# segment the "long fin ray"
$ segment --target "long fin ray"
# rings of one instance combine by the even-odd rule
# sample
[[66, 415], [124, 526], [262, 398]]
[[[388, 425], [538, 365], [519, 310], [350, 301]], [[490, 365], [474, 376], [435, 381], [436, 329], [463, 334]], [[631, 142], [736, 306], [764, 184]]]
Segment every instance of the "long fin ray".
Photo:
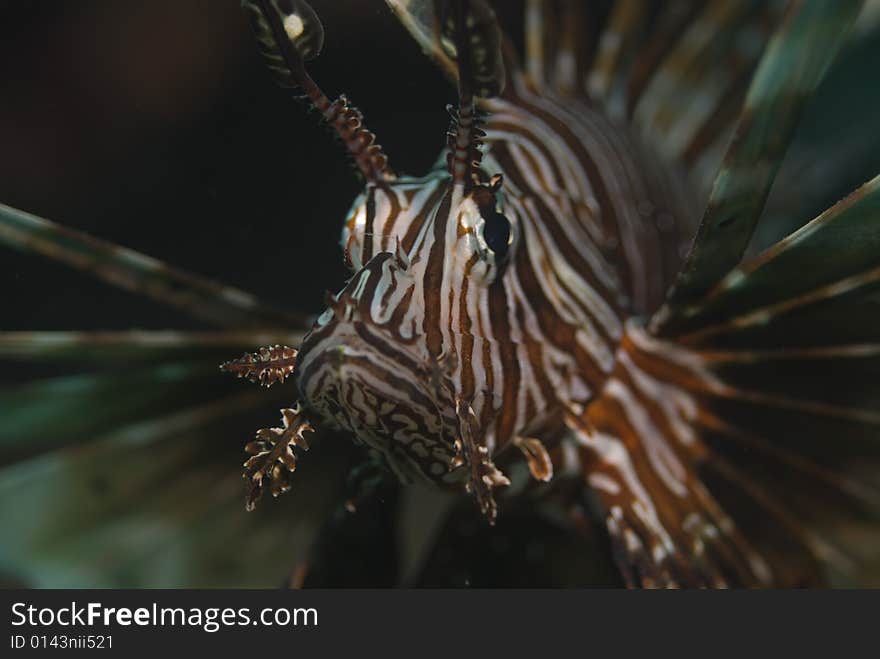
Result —
[[0, 564], [10, 571], [5, 574], [31, 586], [62, 584], [69, 587], [211, 586], [226, 585], [270, 586], [279, 583], [297, 554], [304, 554], [317, 533], [324, 514], [333, 505], [337, 483], [305, 470], [298, 482], [298, 492], [310, 502], [295, 516], [264, 513], [246, 514], [242, 502], [243, 485], [237, 468], [238, 438], [226, 447], [217, 444], [217, 437], [226, 435], [234, 418], [246, 428], [250, 411], [266, 402], [267, 391], [250, 390], [141, 421], [128, 421], [88, 441], [14, 462], [0, 469], [3, 517], [17, 532], [0, 547]]
[[878, 279], [877, 253], [880, 247], [880, 179], [879, 175], [816, 218], [756, 257], [733, 269], [700, 300], [680, 310], [676, 322], [667, 325], [665, 332], [679, 336], [685, 336], [691, 328], [699, 336], [724, 331], [724, 326], [734, 329], [756, 322], [767, 322], [775, 314], [812, 302], [843, 294], [862, 286], [867, 286]]
[[758, 452], [774, 462], [815, 482], [820, 482], [825, 486], [857, 502], [861, 505], [874, 511], [874, 514], [880, 516], [880, 491], [875, 484], [867, 483], [850, 475], [799, 454], [793, 448], [777, 445], [767, 437], [757, 436], [742, 430], [711, 414], [703, 414], [699, 424], [708, 431], [717, 433], [723, 437], [725, 442], [736, 442], [748, 450]]
[[[0, 435], [0, 463], [21, 459], [22, 456], [36, 454], [81, 441], [91, 441], [96, 434], [122, 421], [142, 419], [201, 397], [200, 387], [218, 377], [211, 365], [167, 364], [160, 366], [129, 371], [124, 374], [110, 373], [64, 376], [29, 382], [0, 393], [0, 413], [4, 421]], [[119, 386], [124, 376], [125, 386]], [[82, 410], [90, 410], [90, 414], [83, 414]]]
[[718, 282], [741, 258], [749, 242], [805, 101], [818, 84], [839, 49], [850, 26], [858, 13], [860, 2], [803, 2], [791, 6], [780, 30], [775, 34], [761, 60], [750, 87], [735, 135], [714, 184], [708, 205], [693, 245], [666, 304], [656, 317], [655, 325], [659, 328], [676, 319], [680, 307], [698, 298]]
[[149, 296], [163, 303], [183, 309], [198, 318], [227, 327], [277, 327], [304, 328], [308, 325], [303, 315], [271, 308], [248, 293], [175, 268], [130, 249], [118, 246], [0, 203], [0, 242], [23, 251], [38, 253], [89, 273], [113, 285]]
[[80, 363], [107, 365], [132, 364], [157, 361], [186, 360], [198, 358], [213, 363], [236, 353], [261, 345], [299, 345], [305, 333], [301, 331], [207, 331], [203, 332], [164, 330], [129, 330], [125, 331], [92, 331], [0, 332], [0, 358], [17, 361]]

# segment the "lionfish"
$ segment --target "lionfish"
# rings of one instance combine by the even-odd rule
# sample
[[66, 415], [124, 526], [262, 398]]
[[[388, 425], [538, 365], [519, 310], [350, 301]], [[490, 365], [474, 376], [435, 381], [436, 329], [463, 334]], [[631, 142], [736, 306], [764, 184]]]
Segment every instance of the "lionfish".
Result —
[[[618, 0], [601, 12], [575, 0], [526, 0], [523, 38], [510, 38], [487, 0], [385, 0], [400, 22], [458, 90], [444, 152], [425, 177], [399, 175], [354, 106], [343, 96], [331, 102], [306, 69], [323, 48], [324, 30], [316, 13], [304, 0], [244, 0], [261, 52], [280, 85], [291, 89], [337, 137], [366, 185], [343, 223], [341, 244], [352, 275], [297, 345], [270, 344], [220, 367], [267, 387], [290, 380], [298, 393], [282, 411], [282, 425], [260, 429], [245, 448], [246, 506], [252, 509], [266, 490], [276, 497], [296, 486], [292, 477], [314, 428], [350, 434], [402, 482], [421, 481], [469, 493], [489, 525], [502, 518], [518, 462], [527, 466], [526, 490], [560, 478], [574, 479], [604, 531], [624, 583], [631, 587], [783, 587], [864, 582], [877, 559], [880, 504], [876, 373], [880, 351], [876, 290], [880, 275], [880, 178], [875, 178], [759, 254], [748, 250], [805, 105], [840, 50], [862, 7], [860, 2], [649, 2]], [[255, 299], [4, 206], [0, 220], [0, 238], [94, 270], [104, 278], [250, 325], [303, 329], [301, 316], [264, 307]]]

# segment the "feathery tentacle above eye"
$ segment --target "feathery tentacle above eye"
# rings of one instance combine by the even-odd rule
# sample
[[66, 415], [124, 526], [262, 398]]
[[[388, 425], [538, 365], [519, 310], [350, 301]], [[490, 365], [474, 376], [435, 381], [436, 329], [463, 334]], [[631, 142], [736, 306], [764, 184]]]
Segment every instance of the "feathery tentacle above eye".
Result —
[[505, 89], [506, 76], [502, 46], [502, 33], [494, 12], [486, 0], [385, 0], [404, 26], [423, 49], [458, 86], [459, 97], [458, 110], [450, 109], [453, 119], [449, 133], [447, 165], [455, 183], [467, 187], [478, 179], [481, 139], [485, 136], [479, 126], [481, 122], [477, 108], [477, 99], [499, 96]]
[[366, 181], [374, 183], [395, 179], [382, 148], [375, 142], [375, 135], [364, 127], [362, 114], [350, 104], [344, 95], [331, 102], [306, 71], [305, 62], [318, 56], [323, 44], [323, 27], [313, 9], [304, 0], [243, 0], [242, 5], [249, 13], [254, 32], [269, 69], [274, 73], [281, 86], [301, 89], [305, 100], [321, 114], [324, 121], [338, 136]]
[[480, 151], [481, 139], [486, 134], [480, 129], [475, 98], [495, 96], [500, 93], [504, 84], [504, 70], [501, 49], [501, 32], [491, 8], [482, 0], [451, 0], [446, 3], [437, 3], [442, 13], [440, 34], [441, 44], [446, 53], [455, 58], [458, 68], [458, 87], [459, 105], [457, 113], [453, 115], [453, 125], [449, 135], [450, 152], [447, 161], [454, 184], [467, 187], [479, 179]]

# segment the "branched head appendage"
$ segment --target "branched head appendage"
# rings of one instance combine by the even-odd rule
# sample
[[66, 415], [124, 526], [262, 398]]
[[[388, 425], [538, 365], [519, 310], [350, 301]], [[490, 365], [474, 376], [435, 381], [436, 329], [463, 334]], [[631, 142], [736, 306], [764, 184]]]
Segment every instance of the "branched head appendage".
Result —
[[[265, 428], [258, 430], [255, 438], [245, 446], [245, 451], [250, 457], [244, 462], [243, 477], [247, 480], [246, 509], [251, 512], [267, 487], [275, 498], [291, 488], [290, 476], [297, 466], [296, 448], [307, 451], [309, 447], [303, 434], [314, 429], [301, 411], [300, 405], [296, 404], [291, 408], [281, 409], [283, 427]], [[285, 378], [292, 374], [295, 367], [297, 350], [286, 346], [261, 347], [256, 353], [247, 353], [241, 358], [221, 364], [220, 369], [264, 386], [268, 387], [277, 382], [283, 382]]]
[[251, 512], [268, 487], [274, 498], [291, 489], [291, 474], [296, 470], [297, 460], [295, 449], [308, 450], [309, 446], [304, 437], [304, 432], [312, 432], [313, 428], [303, 415], [298, 404], [294, 408], [281, 409], [283, 427], [264, 428], [257, 431], [256, 438], [245, 446], [245, 450], [251, 457], [244, 462], [243, 477], [247, 480], [246, 509]]
[[302, 0], [243, 0], [242, 7], [248, 11], [260, 49], [269, 67], [282, 86], [302, 89], [305, 100], [320, 113], [325, 123], [333, 129], [353, 159], [358, 169], [368, 182], [376, 183], [394, 179], [394, 175], [380, 146], [375, 143], [375, 135], [364, 127], [362, 114], [349, 104], [344, 95], [331, 102], [306, 71], [305, 62], [317, 57], [323, 45], [323, 26], [312, 8]]
[[224, 363], [219, 366], [222, 371], [235, 374], [240, 378], [246, 378], [252, 382], [268, 387], [277, 382], [283, 382], [285, 378], [291, 375], [295, 366], [297, 350], [287, 346], [276, 345], [260, 348], [256, 353], [245, 353], [241, 358]]

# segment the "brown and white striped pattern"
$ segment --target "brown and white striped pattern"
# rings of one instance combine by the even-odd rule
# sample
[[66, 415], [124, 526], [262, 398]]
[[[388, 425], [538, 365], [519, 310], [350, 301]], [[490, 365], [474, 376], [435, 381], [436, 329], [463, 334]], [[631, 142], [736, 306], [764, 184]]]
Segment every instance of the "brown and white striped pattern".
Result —
[[[302, 343], [294, 374], [306, 409], [354, 435], [384, 459], [403, 480], [421, 476], [436, 482], [465, 481], [491, 520], [495, 511], [490, 488], [509, 482], [491, 461], [511, 444], [520, 448], [536, 479], [545, 480], [554, 472], [544, 445], [573, 439], [585, 482], [599, 503], [625, 580], [631, 585], [668, 586], [788, 585], [810, 583], [818, 572], [814, 559], [834, 553], [798, 526], [705, 444], [703, 432], [736, 432], [713, 412], [712, 398], [749, 398], [714, 375], [709, 354], [653, 335], [642, 324], [659, 306], [683, 259], [699, 208], [680, 168], [681, 154], [722, 133], [717, 107], [741, 85], [739, 69], [727, 72], [714, 87], [701, 82], [705, 67], [691, 67], [719, 32], [725, 36], [719, 50], [743, 46], [741, 69], [752, 66], [762, 44], [733, 34], [741, 23], [754, 32], [752, 19], [728, 2], [673, 15], [661, 40], [671, 54], [651, 75], [645, 59], [624, 51], [645, 25], [639, 3], [619, 2], [579, 95], [576, 72], [589, 70], [584, 61], [564, 62], [582, 50], [570, 30], [559, 53], [536, 39], [546, 3], [529, 2], [527, 19], [528, 75], [508, 59], [504, 94], [474, 101], [464, 68], [458, 69], [461, 106], [450, 136], [447, 167], [420, 178], [371, 179], [346, 221], [341, 242], [354, 273]], [[743, 533], [699, 473], [711, 456], [713, 467], [786, 526], [806, 557], [795, 566], [785, 566]], [[497, 260], [484, 235], [486, 207], [502, 213], [510, 223], [509, 256]], [[681, 122], [668, 114], [678, 100], [687, 101]], [[423, 22], [413, 19], [419, 41], [430, 43]], [[448, 71], [451, 59], [437, 50], [434, 55]], [[482, 126], [475, 107], [489, 116]], [[673, 32], [684, 34], [676, 48]]]
[[[343, 230], [342, 245], [355, 275], [333, 301], [303, 345], [297, 367], [300, 390], [311, 405], [386, 455], [398, 471], [415, 471], [438, 481], [447, 477], [447, 470], [425, 462], [427, 454], [448, 455], [455, 438], [455, 399], [467, 401], [482, 424], [485, 444], [496, 452], [519, 437], [558, 435], [565, 410], [585, 407], [612, 372], [626, 316], [656, 307], [676, 262], [685, 204], [659, 182], [669, 180], [629, 137], [583, 103], [532, 93], [519, 75], [512, 75], [510, 92], [504, 98], [485, 100], [487, 144], [482, 164], [483, 180], [500, 173], [504, 182], [495, 202], [511, 224], [510, 258], [499, 265], [482, 237], [483, 223], [475, 196], [488, 194], [485, 185], [469, 191], [454, 184], [447, 170], [370, 185], [355, 203]], [[403, 414], [413, 423], [401, 423], [397, 436], [387, 434], [380, 418]], [[377, 409], [352, 398], [366, 391], [380, 403]], [[405, 463], [427, 464], [427, 470], [400, 467]], [[437, 378], [448, 378], [449, 388], [436, 386]], [[390, 416], [375, 411], [391, 408], [397, 406]]]

